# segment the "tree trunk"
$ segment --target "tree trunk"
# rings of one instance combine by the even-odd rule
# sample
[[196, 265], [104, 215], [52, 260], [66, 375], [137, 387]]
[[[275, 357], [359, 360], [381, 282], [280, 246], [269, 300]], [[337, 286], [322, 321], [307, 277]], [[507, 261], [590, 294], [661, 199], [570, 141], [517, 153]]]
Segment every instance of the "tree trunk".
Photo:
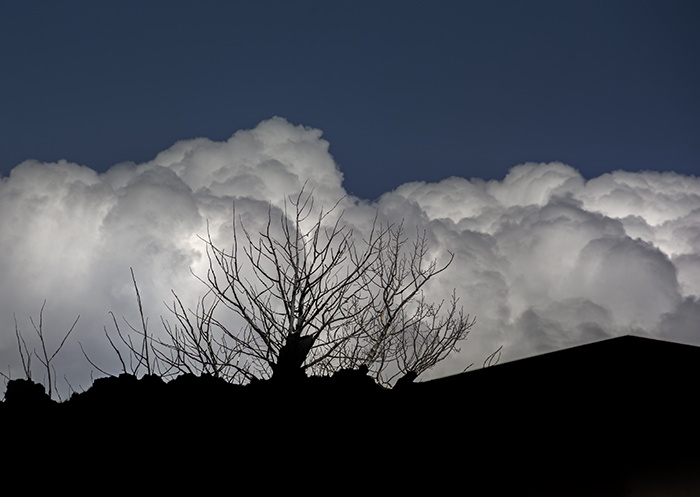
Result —
[[284, 345], [280, 351], [278, 358], [277, 364], [272, 366], [273, 372], [272, 379], [288, 381], [293, 381], [302, 379], [306, 377], [303, 365], [306, 359], [315, 339], [313, 336], [301, 336], [297, 333], [293, 333], [288, 336]]

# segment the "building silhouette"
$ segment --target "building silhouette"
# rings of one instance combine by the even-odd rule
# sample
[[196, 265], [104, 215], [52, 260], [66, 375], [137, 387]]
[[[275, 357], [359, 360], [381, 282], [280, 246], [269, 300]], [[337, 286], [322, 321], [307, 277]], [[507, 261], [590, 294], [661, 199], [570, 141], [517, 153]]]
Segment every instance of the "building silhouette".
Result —
[[[416, 399], [434, 413], [462, 413], [462, 428], [451, 442], [452, 446], [470, 448], [464, 460], [482, 486], [514, 495], [651, 496], [700, 495], [700, 405], [698, 401], [698, 381], [700, 377], [700, 347], [635, 336], [622, 336], [413, 385]], [[435, 424], [442, 417], [429, 414]], [[448, 466], [453, 463], [447, 459], [442, 462]]]

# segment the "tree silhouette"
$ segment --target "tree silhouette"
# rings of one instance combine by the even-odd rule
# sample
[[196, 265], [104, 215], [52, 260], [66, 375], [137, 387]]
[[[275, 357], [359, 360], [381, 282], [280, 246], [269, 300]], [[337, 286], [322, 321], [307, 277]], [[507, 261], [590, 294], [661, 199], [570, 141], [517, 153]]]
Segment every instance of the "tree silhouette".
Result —
[[[47, 351], [43, 321], [43, 316], [46, 303], [45, 300], [40, 309], [38, 325], [34, 322], [34, 318], [30, 317], [30, 321], [40, 342], [41, 348], [41, 353], [37, 352], [36, 348], [30, 351], [24, 338], [19, 328], [15, 316], [15, 333], [17, 341], [19, 355], [22, 363], [24, 375], [28, 385], [33, 385], [33, 379], [32, 356], [36, 357], [38, 361], [42, 364], [45, 370], [45, 383], [48, 388], [47, 397], [49, 400], [55, 391], [60, 401], [61, 397], [56, 384], [56, 372], [54, 367], [51, 363], [64, 346], [66, 341], [75, 328], [80, 317], [78, 316], [53, 353], [49, 355]], [[0, 376], [4, 377], [7, 380], [12, 380], [11, 375], [0, 372]], [[45, 387], [42, 384], [41, 389], [45, 391]]]
[[[389, 387], [400, 376], [417, 376], [448, 356], [467, 335], [475, 322], [458, 307], [458, 297], [453, 293], [450, 302], [428, 303], [423, 293], [425, 284], [446, 269], [453, 260], [453, 253], [444, 266], [426, 260], [428, 249], [425, 233], [418, 232], [410, 245], [402, 225], [384, 225], [375, 221], [368, 236], [358, 241], [336, 211], [340, 202], [313, 217], [313, 195], [302, 190], [297, 196], [288, 200], [277, 224], [270, 208], [265, 228], [254, 234], [249, 231], [233, 209], [233, 241], [230, 253], [216, 246], [209, 232], [205, 238], [209, 267], [205, 277], [197, 277], [209, 288], [195, 310], [186, 309], [176, 294], [171, 311], [177, 320], [174, 325], [163, 319], [168, 339], [152, 338], [153, 355], [172, 374], [183, 372], [206, 373], [236, 381], [259, 379], [291, 380], [304, 377], [308, 371], [316, 375], [330, 374], [340, 369], [363, 367], [381, 384]], [[222, 307], [231, 311], [245, 323], [241, 329], [230, 329], [217, 317]]]

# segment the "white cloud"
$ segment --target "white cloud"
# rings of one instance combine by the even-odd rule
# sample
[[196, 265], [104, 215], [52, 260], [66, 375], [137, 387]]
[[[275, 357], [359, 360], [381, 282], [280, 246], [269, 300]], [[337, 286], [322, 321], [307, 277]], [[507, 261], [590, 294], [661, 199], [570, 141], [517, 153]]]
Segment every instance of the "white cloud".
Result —
[[[427, 229], [432, 256], [445, 258], [448, 250], [456, 254], [452, 266], [430, 289], [430, 297], [441, 300], [455, 287], [467, 312], [478, 319], [461, 355], [440, 365], [425, 378], [459, 372], [472, 361], [478, 365], [499, 346], [504, 344], [503, 361], [611, 336], [635, 333], [700, 344], [699, 314], [700, 284], [700, 179], [671, 173], [611, 173], [586, 181], [575, 169], [560, 163], [515, 166], [502, 181], [451, 177], [437, 183], [411, 182], [383, 195], [374, 206], [353, 197], [344, 200], [345, 219], [360, 235], [369, 231], [376, 208], [382, 219]], [[264, 222], [269, 204], [282, 209], [286, 195], [297, 193], [304, 183], [313, 189], [317, 204], [329, 207], [345, 194], [341, 175], [319, 131], [274, 118], [219, 143], [202, 138], [178, 142], [145, 164], [118, 164], [103, 174], [63, 161], [47, 165], [30, 160], [16, 167], [0, 184], [0, 368], [10, 364], [14, 377], [22, 376], [14, 334], [13, 312], [25, 337], [32, 338], [29, 316], [37, 317], [44, 298], [47, 302], [44, 321], [50, 346], [56, 344], [78, 314], [82, 316], [72, 339], [57, 358], [56, 367], [76, 387], [90, 385], [90, 369], [76, 344], [79, 339], [95, 361], [118, 373], [119, 365], [103, 334], [103, 326], [111, 324], [108, 310], [137, 323], [135, 299], [129, 268], [134, 268], [149, 319], [149, 329], [157, 334], [173, 288], [187, 302], [194, 303], [204, 288], [189, 272], [205, 275], [207, 265], [202, 240], [208, 226], [214, 239], [226, 247], [230, 241], [232, 200], [248, 224]]]

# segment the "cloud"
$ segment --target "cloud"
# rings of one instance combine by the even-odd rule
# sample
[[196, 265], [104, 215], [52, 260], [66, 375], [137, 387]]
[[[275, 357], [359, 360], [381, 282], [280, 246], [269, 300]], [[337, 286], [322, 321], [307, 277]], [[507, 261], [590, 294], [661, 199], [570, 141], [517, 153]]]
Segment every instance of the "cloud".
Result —
[[[342, 202], [345, 219], [359, 236], [369, 232], [376, 210], [382, 221], [401, 222], [427, 231], [432, 256], [446, 262], [449, 251], [456, 256], [449, 271], [428, 288], [430, 298], [440, 300], [455, 288], [467, 313], [477, 317], [477, 324], [460, 354], [425, 374], [426, 378], [459, 372], [473, 361], [478, 367], [489, 354], [503, 344], [503, 361], [631, 332], [700, 345], [700, 179], [673, 173], [613, 172], [586, 181], [573, 167], [556, 163], [515, 165], [503, 180], [448, 178], [437, 183], [412, 182], [384, 194], [374, 204], [348, 195]], [[134, 269], [152, 333], [162, 333], [160, 315], [167, 317], [172, 288], [191, 306], [205, 289], [191, 274], [206, 275], [207, 261], [201, 236], [208, 232], [222, 246], [230, 245], [232, 204], [253, 230], [265, 221], [270, 203], [279, 215], [287, 197], [305, 187], [313, 189], [317, 206], [329, 207], [345, 195], [342, 177], [319, 130], [294, 125], [275, 117], [250, 130], [237, 131], [227, 142], [216, 142], [203, 138], [180, 141], [144, 164], [120, 163], [101, 174], [78, 164], [25, 161], [0, 182], [0, 367], [17, 377], [22, 375], [15, 339], [15, 318], [26, 339], [36, 347], [29, 316], [36, 318], [45, 298], [44, 324], [50, 347], [57, 345], [78, 314], [82, 315], [74, 334], [56, 360], [56, 368], [76, 388], [89, 386], [91, 371], [77, 344], [79, 339], [94, 361], [117, 373], [120, 367], [104, 336], [104, 327], [112, 325], [108, 310], [137, 324], [138, 314], [129, 267]]]

